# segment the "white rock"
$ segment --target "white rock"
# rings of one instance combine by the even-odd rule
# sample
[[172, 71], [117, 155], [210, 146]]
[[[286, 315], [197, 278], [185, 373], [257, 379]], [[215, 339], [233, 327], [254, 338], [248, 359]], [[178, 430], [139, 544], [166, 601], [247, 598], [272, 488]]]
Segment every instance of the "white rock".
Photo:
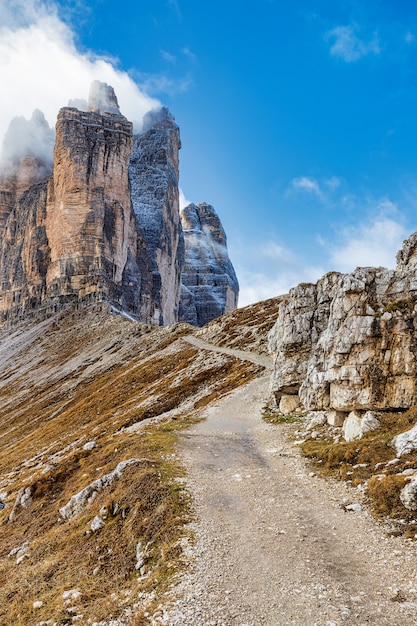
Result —
[[27, 554], [22, 554], [16, 558], [16, 565], [18, 565], [24, 560], [29, 557], [28, 556]]
[[370, 431], [375, 430], [380, 427], [380, 422], [378, 418], [380, 415], [372, 411], [366, 411], [362, 418], [362, 422], [361, 426], [362, 434]]
[[326, 415], [327, 423], [332, 426], [338, 427], [342, 427], [346, 417], [347, 417], [347, 413], [342, 411], [334, 410], [336, 409], [332, 409], [328, 411], [327, 410]]
[[105, 523], [101, 517], [97, 515], [98, 516], [95, 516], [91, 524], [91, 531], [94, 532], [98, 531], [99, 530], [104, 527]]
[[358, 503], [351, 503], [345, 507], [347, 511], [357, 512], [356, 513], [363, 511], [362, 510], [362, 506]]
[[24, 554], [28, 552], [28, 550], [30, 543], [27, 541], [20, 546], [11, 550], [8, 554], [7, 556], [10, 557], [20, 554]]
[[103, 519], [107, 519], [108, 515], [108, 510], [106, 506], [104, 506], [100, 509], [99, 514]]
[[81, 592], [77, 589], [73, 589], [69, 590], [63, 591], [62, 598], [64, 601], [69, 600], [76, 600], [80, 598], [81, 596]]
[[42, 608], [44, 605], [45, 604], [41, 601], [35, 601], [33, 604], [33, 608], [36, 609]]
[[346, 441], [350, 442], [362, 438], [364, 434], [379, 427], [380, 423], [374, 412], [368, 411], [363, 415], [357, 411], [351, 411], [345, 420], [343, 427], [343, 435]]
[[411, 429], [400, 434], [393, 438], [390, 444], [396, 448], [397, 457], [401, 457], [403, 454], [407, 454], [417, 449], [417, 423]]
[[143, 542], [138, 542], [136, 548], [136, 559], [135, 570], [139, 570], [144, 566], [145, 554], [143, 550]]
[[361, 424], [362, 418], [361, 414], [356, 411], [351, 411], [348, 415], [344, 422], [343, 427], [343, 435], [345, 440], [349, 442], [361, 438]]
[[314, 412], [310, 412], [307, 417], [308, 422], [307, 429], [309, 430], [314, 428], [318, 426], [326, 424], [327, 420], [326, 413], [325, 411], [318, 411]]
[[95, 441], [89, 441], [83, 445], [83, 450], [88, 451], [90, 451], [97, 447], [97, 445]]
[[401, 490], [400, 495], [400, 499], [404, 506], [409, 510], [417, 510], [417, 471], [407, 485]]
[[284, 394], [280, 399], [279, 408], [279, 412], [284, 415], [288, 415], [293, 413], [300, 408], [300, 401], [298, 395], [288, 395]]
[[125, 469], [131, 465], [150, 461], [144, 458], [132, 458], [121, 462], [117, 465], [114, 471], [105, 475], [91, 483], [81, 491], [71, 497], [67, 504], [60, 508], [59, 512], [62, 518], [66, 520], [70, 519], [75, 515], [83, 511], [89, 503], [91, 503], [96, 495], [105, 488], [111, 486], [115, 480], [119, 479], [123, 473]]

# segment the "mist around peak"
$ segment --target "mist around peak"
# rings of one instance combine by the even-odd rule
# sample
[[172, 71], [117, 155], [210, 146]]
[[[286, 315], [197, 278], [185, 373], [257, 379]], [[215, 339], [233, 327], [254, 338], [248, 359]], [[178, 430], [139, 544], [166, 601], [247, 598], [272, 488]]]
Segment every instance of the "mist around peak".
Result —
[[52, 169], [53, 161], [53, 153], [55, 138], [55, 133], [54, 129], [50, 127], [42, 111], [36, 108], [29, 120], [22, 116], [16, 117], [11, 121], [3, 140], [0, 156], [0, 168], [5, 175], [16, 168], [24, 157], [35, 157], [39, 162], [39, 174], [36, 178], [42, 178]]

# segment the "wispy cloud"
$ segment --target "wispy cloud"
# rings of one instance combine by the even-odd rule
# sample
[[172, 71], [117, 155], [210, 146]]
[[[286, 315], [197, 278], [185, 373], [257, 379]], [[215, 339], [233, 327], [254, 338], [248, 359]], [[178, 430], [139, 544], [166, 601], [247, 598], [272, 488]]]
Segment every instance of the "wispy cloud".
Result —
[[325, 272], [322, 267], [307, 266], [296, 268], [290, 271], [277, 265], [275, 272], [250, 271], [244, 268], [236, 267], [240, 287], [239, 296], [239, 306], [243, 306], [288, 293], [291, 288], [302, 282], [316, 282]]
[[321, 189], [320, 184], [317, 179], [309, 176], [303, 176], [292, 179], [290, 184], [289, 191], [300, 191], [316, 195], [316, 196], [321, 197], [324, 195]]
[[179, 203], [180, 211], [181, 211], [187, 206], [190, 204], [191, 204], [191, 202], [185, 195], [181, 187], [179, 189]]
[[161, 52], [160, 53], [162, 58], [166, 61], [171, 64], [175, 64], [177, 59], [175, 55], [172, 54], [165, 50], [161, 50]]
[[[288, 293], [289, 289], [301, 282], [316, 282], [325, 272], [324, 267], [312, 265], [307, 262], [293, 250], [271, 238], [258, 245], [243, 245], [240, 250], [230, 250], [230, 255], [234, 264], [240, 285], [239, 306], [242, 306]], [[249, 270], [244, 259], [251, 258], [251, 269]]]
[[191, 62], [196, 63], [198, 59], [197, 60], [197, 55], [192, 52], [188, 47], [184, 47], [182, 50], [183, 55], [191, 61]]
[[[403, 223], [403, 219], [396, 206], [388, 200], [383, 200], [375, 208], [375, 213], [373, 217], [366, 220], [353, 227], [346, 227], [339, 231], [337, 242], [330, 245], [330, 260], [334, 270], [345, 272], [350, 272], [359, 266], [369, 266], [376, 267], [381, 266], [391, 268], [395, 267], [395, 255], [408, 233]], [[323, 245], [329, 245], [322, 242]]]
[[172, 96], [182, 93], [188, 90], [193, 81], [191, 74], [187, 74], [179, 78], [175, 78], [162, 74], [154, 75], [156, 74], [150, 74], [138, 73], [137, 75], [141, 85], [149, 95], [156, 95], [165, 94]]
[[143, 115], [150, 109], [159, 106], [159, 101], [148, 96], [132, 79], [127, 73], [118, 70], [114, 60], [88, 52], [80, 52], [76, 47], [74, 35], [69, 26], [59, 19], [54, 3], [35, 0], [0, 0], [1, 25], [0, 30], [0, 84], [5, 85], [0, 112], [0, 142], [11, 119], [16, 116], [24, 116], [29, 120], [34, 109], [38, 108], [43, 111], [50, 125], [54, 125], [59, 108], [66, 105], [70, 99], [87, 97], [91, 82], [97, 79], [112, 85], [116, 92], [122, 113], [136, 124], [137, 129], [141, 126]]
[[182, 20], [182, 16], [179, 5], [177, 0], [167, 0], [167, 5], [171, 8], [172, 8], [174, 12], [179, 20]]
[[330, 52], [332, 56], [340, 58], [348, 63], [357, 61], [363, 57], [369, 55], [378, 55], [380, 52], [380, 45], [378, 36], [376, 32], [373, 33], [370, 39], [366, 40], [359, 37], [360, 28], [355, 24], [354, 25], [338, 26], [330, 30], [325, 33], [325, 40], [331, 43]]

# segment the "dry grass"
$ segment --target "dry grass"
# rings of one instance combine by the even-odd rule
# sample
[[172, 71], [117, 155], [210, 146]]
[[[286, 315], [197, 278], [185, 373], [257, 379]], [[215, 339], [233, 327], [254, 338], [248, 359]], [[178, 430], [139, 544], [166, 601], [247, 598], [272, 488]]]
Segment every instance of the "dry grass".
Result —
[[369, 432], [360, 440], [352, 442], [341, 441], [336, 444], [326, 428], [322, 428], [319, 438], [305, 440], [300, 446], [302, 452], [311, 462], [316, 470], [324, 475], [347, 481], [353, 486], [364, 485], [372, 513], [379, 518], [388, 518], [399, 521], [401, 532], [413, 538], [417, 531], [417, 522], [413, 513], [406, 509], [399, 498], [400, 492], [409, 478], [401, 472], [417, 468], [417, 451], [403, 456], [400, 460], [390, 463], [396, 459], [396, 453], [390, 442], [394, 436], [411, 428], [417, 421], [417, 407], [413, 407], [401, 414], [397, 412], [384, 414], [380, 427], [376, 430]]
[[[194, 421], [206, 405], [248, 381], [263, 370], [260, 366], [228, 356], [194, 348], [180, 338], [194, 330], [184, 324], [167, 329], [153, 329], [104, 312], [85, 311], [58, 315], [54, 319], [0, 334], [0, 442], [3, 450], [0, 459], [0, 491], [7, 492], [6, 507], [0, 514], [0, 624], [7, 626], [25, 626], [48, 620], [61, 624], [72, 623], [72, 615], [83, 615], [81, 623], [95, 622], [130, 609], [130, 620], [138, 626], [144, 622], [145, 597], [162, 592], [184, 563], [179, 539], [186, 535], [191, 514], [189, 498], [182, 481], [183, 470], [175, 455], [176, 432]], [[64, 523], [58, 511], [73, 495], [101, 476], [114, 470], [119, 462], [133, 457], [149, 459], [128, 468], [119, 480], [100, 493], [84, 511]], [[19, 489], [30, 487], [32, 501], [29, 506], [18, 509], [13, 520], [8, 520]], [[135, 568], [137, 542], [146, 546], [145, 573], [142, 577]], [[103, 507], [109, 512], [103, 529], [90, 533], [91, 521]], [[19, 564], [8, 553], [29, 541], [27, 557]], [[61, 595], [68, 589], [79, 589], [81, 597], [66, 607]], [[97, 443], [93, 450], [84, 450], [82, 446], [91, 439]], [[33, 609], [34, 601], [44, 602], [41, 608]], [[125, 429], [135, 423], [135, 429]]]
[[256, 352], [263, 354], [268, 354], [267, 341], [268, 333], [276, 321], [279, 305], [284, 297], [280, 296], [238, 309], [224, 315], [208, 323], [200, 330], [195, 333], [206, 340], [219, 346]]

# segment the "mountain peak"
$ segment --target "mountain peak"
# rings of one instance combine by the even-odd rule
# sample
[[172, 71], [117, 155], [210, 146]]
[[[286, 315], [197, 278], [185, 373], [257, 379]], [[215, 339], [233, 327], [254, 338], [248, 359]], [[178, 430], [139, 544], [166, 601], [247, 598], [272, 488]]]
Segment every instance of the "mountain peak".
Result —
[[91, 83], [88, 102], [88, 111], [98, 113], [100, 114], [107, 113], [120, 115], [120, 110], [114, 88], [106, 83], [96, 80]]

